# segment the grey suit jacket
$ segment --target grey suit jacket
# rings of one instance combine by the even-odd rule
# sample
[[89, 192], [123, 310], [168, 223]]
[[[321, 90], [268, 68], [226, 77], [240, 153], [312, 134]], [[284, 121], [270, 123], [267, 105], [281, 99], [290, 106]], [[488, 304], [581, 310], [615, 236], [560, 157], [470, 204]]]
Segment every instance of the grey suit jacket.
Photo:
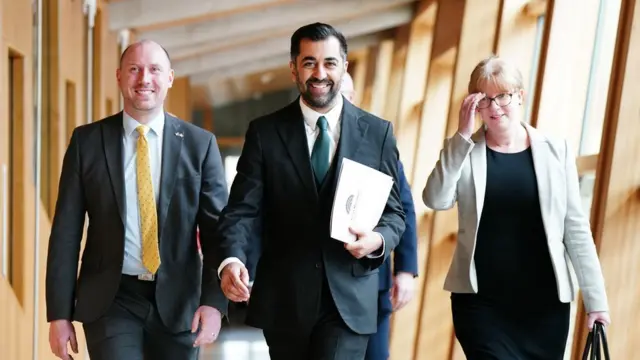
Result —
[[[89, 323], [101, 317], [112, 304], [120, 284], [124, 253], [124, 224], [125, 218], [122, 125], [122, 112], [97, 122], [78, 127], [74, 131], [64, 158], [55, 213], [49, 243], [46, 278], [47, 321], [63, 319]], [[166, 326], [174, 332], [189, 331], [194, 313], [199, 305], [213, 306], [225, 314], [228, 302], [221, 291], [213, 264], [213, 235], [217, 228], [218, 218], [228, 199], [228, 195], [222, 162], [215, 138], [211, 133], [165, 113], [165, 123], [160, 191], [157, 210], [160, 251], [162, 263], [157, 273], [156, 284], [156, 301], [159, 313]], [[86, 214], [89, 220], [85, 245], [78, 275], [78, 263]], [[196, 227], [199, 227], [203, 261], [199, 256], [196, 237]]]
[[[576, 292], [568, 263], [573, 265], [583, 296], [587, 312], [598, 311], [608, 311], [608, 305], [603, 277], [588, 220], [582, 208], [575, 158], [565, 141], [549, 138], [527, 124], [523, 124], [529, 134], [540, 199], [541, 212], [557, 283], [559, 299], [563, 302], [571, 302], [575, 297]], [[485, 131], [482, 127], [467, 141], [459, 133], [446, 141], [438, 162], [429, 177], [423, 192], [423, 199], [426, 205], [435, 210], [447, 210], [458, 204], [458, 242], [450, 269], [445, 281], [445, 290], [460, 293], [476, 293], [478, 289], [475, 265], [473, 260], [477, 232], [484, 201], [486, 181], [486, 152]]]

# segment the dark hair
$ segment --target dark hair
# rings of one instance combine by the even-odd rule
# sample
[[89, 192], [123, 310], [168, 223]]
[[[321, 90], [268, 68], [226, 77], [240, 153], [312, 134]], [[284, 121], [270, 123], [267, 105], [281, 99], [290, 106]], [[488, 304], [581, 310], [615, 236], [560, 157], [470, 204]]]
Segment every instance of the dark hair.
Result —
[[331, 26], [327, 24], [316, 22], [299, 28], [291, 35], [290, 55], [292, 60], [295, 60], [300, 53], [300, 44], [303, 39], [307, 39], [313, 41], [319, 41], [324, 40], [330, 37], [335, 37], [340, 43], [341, 54], [346, 61], [348, 51], [346, 39], [342, 33]]
[[125, 56], [129, 50], [131, 48], [135, 45], [146, 42], [152, 42], [157, 44], [164, 52], [169, 62], [169, 66], [171, 66], [171, 59], [167, 50], [161, 45], [153, 41], [149, 40], [142, 40], [128, 45], [122, 53], [120, 59], [119, 66], [122, 67], [122, 62]]

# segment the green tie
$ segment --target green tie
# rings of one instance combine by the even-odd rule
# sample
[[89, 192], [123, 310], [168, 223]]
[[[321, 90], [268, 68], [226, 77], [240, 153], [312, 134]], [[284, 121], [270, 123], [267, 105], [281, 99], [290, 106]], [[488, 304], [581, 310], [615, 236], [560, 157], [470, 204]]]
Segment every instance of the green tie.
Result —
[[317, 121], [317, 125], [320, 130], [319, 134], [315, 142], [311, 156], [311, 162], [316, 180], [318, 186], [321, 185], [329, 168], [330, 136], [328, 132], [328, 124], [327, 120], [324, 116], [320, 116]]

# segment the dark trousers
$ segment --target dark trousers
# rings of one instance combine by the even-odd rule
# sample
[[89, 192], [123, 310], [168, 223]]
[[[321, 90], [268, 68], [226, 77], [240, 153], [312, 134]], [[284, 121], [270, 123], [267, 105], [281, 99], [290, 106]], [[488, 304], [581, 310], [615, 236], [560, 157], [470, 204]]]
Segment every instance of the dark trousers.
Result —
[[155, 282], [148, 282], [139, 280], [135, 277], [123, 275], [120, 286], [114, 301], [104, 316], [93, 322], [83, 324], [89, 355], [92, 360], [177, 360], [196, 360], [198, 356], [198, 348], [193, 347], [196, 335], [189, 331], [180, 333], [173, 333], [164, 326], [158, 313], [155, 300]]
[[389, 356], [390, 318], [392, 313], [392, 305], [389, 290], [383, 290], [379, 292], [378, 303], [378, 323], [377, 332], [370, 337], [368, 343], [365, 360], [387, 360]]
[[264, 330], [265, 339], [269, 348], [269, 352], [271, 360], [363, 360], [369, 336], [355, 333], [343, 321], [336, 307], [325, 279], [322, 290], [322, 294], [319, 308], [314, 325], [309, 329], [299, 329], [295, 328], [272, 330]]

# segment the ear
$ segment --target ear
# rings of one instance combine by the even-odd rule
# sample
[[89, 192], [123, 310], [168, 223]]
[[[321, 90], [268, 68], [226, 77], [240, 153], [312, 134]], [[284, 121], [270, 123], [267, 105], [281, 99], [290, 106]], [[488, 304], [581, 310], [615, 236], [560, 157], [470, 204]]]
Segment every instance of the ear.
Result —
[[291, 79], [295, 84], [296, 80], [296, 65], [293, 59], [289, 61], [289, 65], [291, 72]]
[[347, 60], [345, 60], [344, 63], [344, 71], [347, 72], [348, 70], [349, 61]]
[[116, 70], [116, 79], [119, 85], [121, 78], [121, 70], [122, 69], [118, 68]]
[[172, 87], [174, 80], [174, 70], [172, 69], [170, 69], [169, 74], [169, 86], [167, 87], [171, 88], [172, 88]]
[[522, 104], [524, 102], [525, 98], [525, 93], [524, 89], [520, 89], [518, 92], [519, 98], [520, 96], [519, 103], [520, 104]]

